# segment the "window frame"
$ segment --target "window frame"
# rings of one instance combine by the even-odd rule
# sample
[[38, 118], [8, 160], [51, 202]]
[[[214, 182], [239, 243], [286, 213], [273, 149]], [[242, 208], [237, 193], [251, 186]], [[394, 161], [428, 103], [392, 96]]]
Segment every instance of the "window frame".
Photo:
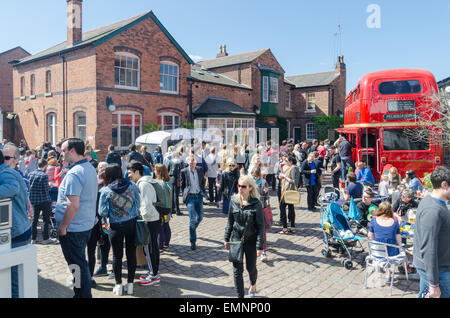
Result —
[[[46, 114], [46, 123], [47, 121], [46, 130], [47, 130], [46, 137], [47, 141], [52, 143], [52, 145], [56, 145], [57, 139], [57, 116], [56, 112], [50, 112]], [[52, 135], [51, 137], [50, 135], [50, 130]], [[52, 118], [51, 122], [50, 118]]]
[[[141, 64], [140, 57], [134, 54], [127, 52], [115, 52], [114, 55], [114, 84], [115, 88], [133, 90], [137, 90], [137, 91], [141, 90], [141, 82], [140, 84], [141, 78], [140, 74], [141, 72]], [[126, 75], [125, 78], [125, 85], [121, 85], [120, 82], [120, 71], [119, 74], [119, 84], [116, 83], [116, 68], [123, 69], [125, 69], [125, 73], [128, 70], [135, 71], [137, 70], [127, 68], [118, 67], [115, 65], [116, 57], [123, 57], [128, 58], [137, 59], [138, 63], [137, 74], [137, 86], [130, 86], [126, 85]]]
[[26, 96], [25, 93], [25, 88], [26, 84], [25, 80], [25, 76], [22, 76], [20, 79], [20, 96], [22, 97]]
[[[171, 61], [163, 60], [164, 61], [160, 61], [160, 91], [161, 93], [174, 94], [179, 94], [180, 78], [180, 67], [178, 64]], [[167, 76], [171, 78], [175, 77], [174, 75], [166, 74], [162, 74], [161, 71], [161, 65], [164, 64], [172, 66], [176, 66], [177, 68], [176, 85], [176, 91], [166, 90], [162, 89], [161, 86], [161, 76]]]
[[[306, 92], [306, 108], [305, 112], [316, 112], [316, 99], [315, 92]], [[315, 96], [314, 97], [314, 101], [313, 105], [314, 105], [311, 109], [310, 106], [310, 102], [309, 100], [311, 95]]]
[[51, 93], [52, 89], [51, 76], [52, 78], [51, 73], [51, 71], [49, 70], [47, 71], [46, 72], [45, 79], [46, 83], [45, 90], [46, 94], [47, 94]]
[[[315, 128], [315, 124], [310, 122], [308, 123], [306, 123], [305, 137], [307, 141], [311, 141], [317, 138], [314, 136], [316, 135]], [[308, 131], [308, 127], [311, 127], [312, 124], [314, 135], [312, 138], [307, 138], [311, 136], [308, 135], [312, 132], [309, 129]]]
[[[173, 128], [170, 129], [176, 129], [181, 127], [181, 116], [175, 113], [168, 112], [164, 112], [162, 113], [158, 113], [157, 115], [158, 125], [160, 125], [160, 130], [170, 130], [163, 126], [164, 120], [159, 121], [159, 117], [161, 116], [161, 120], [164, 117], [172, 117], [172, 124]], [[179, 123], [178, 127], [175, 127], [175, 117], [178, 117], [179, 119]]]
[[263, 102], [265, 103], [269, 102], [269, 76], [263, 76]]
[[[117, 134], [117, 144], [113, 143], [116, 151], [127, 150], [128, 150], [129, 144], [128, 145], [120, 146], [122, 142], [121, 137], [121, 116], [124, 115], [132, 115], [132, 126], [131, 135], [132, 143], [134, 143], [137, 137], [141, 136], [142, 135], [143, 127], [143, 114], [139, 113], [140, 112], [132, 111], [122, 110], [120, 111], [116, 111], [111, 114], [114, 115], [118, 115]], [[139, 136], [135, 136], [135, 117], [136, 115], [140, 116], [139, 129]], [[113, 129], [115, 125], [113, 122], [112, 127]], [[113, 130], [112, 128], [111, 133]]]
[[291, 93], [290, 89], [287, 89], [286, 92], [286, 103], [285, 108], [286, 110], [290, 110], [292, 109], [291, 106]]
[[[76, 138], [85, 139], [87, 138], [87, 113], [84, 111], [78, 111], [74, 113], [74, 134]], [[85, 119], [85, 123], [84, 125], [80, 125], [78, 122], [79, 118], [81, 117], [80, 114], [84, 114]], [[79, 127], [83, 127], [84, 126], [85, 128], [85, 134], [84, 138], [81, 137], [79, 133]]]
[[30, 77], [30, 96], [35, 96], [36, 94], [36, 83], [35, 74], [31, 74]]
[[[279, 91], [278, 78], [276, 77], [270, 77], [269, 86], [269, 102], [272, 103], [278, 103], [279, 101], [278, 95]], [[276, 92], [276, 94], [273, 94], [273, 92]], [[277, 87], [276, 88], [276, 89], [273, 88]], [[273, 85], [274, 84], [276, 85]]]

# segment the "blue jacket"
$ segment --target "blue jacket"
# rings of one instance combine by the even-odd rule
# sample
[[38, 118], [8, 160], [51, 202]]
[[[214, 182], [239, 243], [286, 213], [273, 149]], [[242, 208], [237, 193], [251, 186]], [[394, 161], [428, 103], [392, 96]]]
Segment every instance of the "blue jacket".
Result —
[[31, 226], [28, 217], [28, 205], [27, 188], [23, 179], [19, 173], [11, 168], [5, 163], [0, 165], [0, 198], [12, 198], [12, 222], [11, 237], [14, 238], [19, 236], [29, 230]]
[[357, 181], [362, 182], [368, 182], [374, 184], [375, 184], [375, 181], [372, 173], [370, 169], [366, 167], [364, 167], [363, 170], [361, 170], [358, 172]]
[[163, 164], [163, 157], [162, 153], [155, 151], [153, 154], [153, 161], [154, 165], [159, 164]]
[[120, 184], [116, 181], [107, 186], [102, 188], [100, 192], [99, 207], [98, 209], [99, 215], [105, 218], [109, 218], [109, 223], [119, 223], [131, 220], [139, 215], [140, 201], [140, 195], [138, 187], [133, 183], [125, 180], [125, 183]]

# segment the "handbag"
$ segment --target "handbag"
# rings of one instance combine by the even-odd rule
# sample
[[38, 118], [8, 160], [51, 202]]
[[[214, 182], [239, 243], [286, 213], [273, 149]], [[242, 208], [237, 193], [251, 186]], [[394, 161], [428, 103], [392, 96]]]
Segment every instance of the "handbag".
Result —
[[288, 190], [285, 192], [284, 199], [285, 203], [287, 204], [291, 204], [296, 205], [300, 204], [300, 192], [299, 192], [296, 190]]
[[136, 246], [141, 245], [148, 245], [150, 241], [150, 232], [149, 230], [146, 222], [140, 218], [138, 218], [136, 222], [135, 240], [135, 244]]
[[265, 225], [265, 229], [267, 230], [271, 228], [273, 224], [273, 216], [272, 211], [270, 205], [269, 205], [265, 208], [263, 208], [264, 216]]
[[229, 257], [229, 261], [235, 263], [243, 263], [243, 240], [239, 240], [241, 241], [229, 242], [229, 251], [228, 255]]
[[[296, 205], [300, 204], [301, 196], [300, 198], [300, 193], [297, 189], [297, 188], [294, 183], [294, 185], [291, 186], [291, 189], [286, 189], [282, 196], [282, 198], [286, 204], [291, 204]], [[285, 174], [290, 174], [291, 169]]]
[[243, 263], [243, 245], [246, 231], [247, 227], [247, 220], [244, 231], [242, 235], [241, 240], [237, 241], [229, 242], [229, 254], [228, 252], [229, 261], [235, 263]]

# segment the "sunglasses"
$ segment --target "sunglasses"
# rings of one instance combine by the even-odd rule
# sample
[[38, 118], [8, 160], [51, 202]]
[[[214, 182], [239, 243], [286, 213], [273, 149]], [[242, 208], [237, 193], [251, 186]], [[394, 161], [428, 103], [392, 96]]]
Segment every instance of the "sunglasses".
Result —
[[246, 189], [247, 187], [247, 185], [238, 185], [239, 188]]
[[14, 159], [14, 157], [8, 156], [4, 156], [4, 160], [8, 161], [12, 159]]

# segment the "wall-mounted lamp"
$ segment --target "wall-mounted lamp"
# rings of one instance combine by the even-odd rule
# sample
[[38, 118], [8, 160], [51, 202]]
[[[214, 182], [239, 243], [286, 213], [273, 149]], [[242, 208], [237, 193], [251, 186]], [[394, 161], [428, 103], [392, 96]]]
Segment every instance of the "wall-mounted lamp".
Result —
[[253, 111], [258, 115], [260, 114], [260, 110], [255, 104], [253, 107]]
[[112, 98], [110, 97], [106, 97], [106, 105], [109, 111], [114, 112], [116, 110], [116, 106], [115, 106]]
[[6, 117], [7, 119], [12, 120], [17, 118], [19, 116], [15, 113], [8, 113]]

